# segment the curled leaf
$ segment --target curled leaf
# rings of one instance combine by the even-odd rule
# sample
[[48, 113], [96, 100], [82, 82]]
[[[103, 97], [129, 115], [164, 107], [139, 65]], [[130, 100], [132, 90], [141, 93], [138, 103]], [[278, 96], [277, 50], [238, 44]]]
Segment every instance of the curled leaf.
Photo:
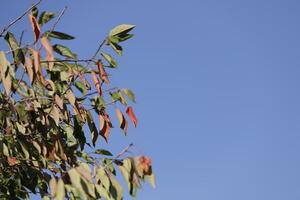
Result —
[[133, 111], [133, 108], [130, 106], [129, 106], [126, 111], [126, 112], [130, 118], [135, 127], [137, 127], [137, 123], [138, 123], [137, 119]]
[[54, 64], [53, 60], [54, 62], [53, 50], [52, 45], [51, 45], [46, 37], [42, 37], [41, 39], [41, 43], [45, 49], [46, 51], [46, 59], [48, 62], [48, 67], [50, 71], [52, 71]]
[[99, 79], [97, 77], [94, 71], [91, 72], [91, 73], [93, 81], [98, 93], [99, 93], [100, 96], [102, 96], [102, 91]]
[[119, 122], [120, 127], [124, 132], [126, 136], [127, 133], [128, 125], [127, 121], [124, 116], [122, 112], [121, 112], [119, 108], [116, 108], [116, 112], [117, 118]]
[[100, 78], [100, 79], [106, 83], [107, 84], [109, 84], [110, 83], [108, 79], [107, 74], [104, 68], [102, 63], [100, 63], [102, 62], [98, 60], [96, 63], [98, 67]]
[[38, 41], [40, 34], [41, 31], [40, 30], [39, 24], [37, 22], [36, 18], [34, 16], [30, 14], [29, 16], [29, 20], [31, 24], [34, 35], [34, 43], [36, 43]]

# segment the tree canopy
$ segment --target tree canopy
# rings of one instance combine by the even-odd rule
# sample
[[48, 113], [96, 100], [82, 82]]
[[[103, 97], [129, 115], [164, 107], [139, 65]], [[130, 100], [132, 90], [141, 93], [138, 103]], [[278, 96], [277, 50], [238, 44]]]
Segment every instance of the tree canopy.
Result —
[[[133, 37], [132, 31], [135, 26], [130, 24], [119, 25], [112, 29], [100, 44], [94, 54], [89, 59], [82, 59], [72, 50], [68, 47], [59, 43], [62, 40], [75, 40], [73, 35], [56, 30], [56, 26], [65, 13], [65, 9], [57, 16], [54, 12], [42, 11], [37, 10], [41, 0], [4, 27], [0, 33], [0, 39], [8, 44], [8, 49], [0, 50], [0, 158], [0, 198], [11, 199], [29, 199], [31, 192], [45, 199], [99, 199], [118, 200], [123, 199], [123, 188], [116, 177], [122, 176], [127, 184], [130, 195], [135, 196], [143, 181], [147, 178], [154, 187], [155, 181], [150, 158], [143, 155], [133, 156], [127, 154], [134, 144], [129, 145], [115, 156], [109, 150], [101, 148], [101, 141], [109, 143], [109, 136], [112, 128], [119, 127], [126, 137], [129, 121], [136, 127], [138, 123], [132, 105], [136, 101], [134, 92], [128, 88], [112, 87], [110, 81], [111, 73], [118, 68], [118, 64], [114, 57], [121, 56], [123, 52], [122, 43]], [[19, 21], [27, 19], [30, 21], [34, 41], [23, 41], [23, 32], [19, 35], [9, 32]], [[118, 124], [113, 124], [111, 118], [112, 114], [117, 118]], [[45, 25], [52, 23], [48, 30]], [[115, 55], [109, 52], [114, 51]]]

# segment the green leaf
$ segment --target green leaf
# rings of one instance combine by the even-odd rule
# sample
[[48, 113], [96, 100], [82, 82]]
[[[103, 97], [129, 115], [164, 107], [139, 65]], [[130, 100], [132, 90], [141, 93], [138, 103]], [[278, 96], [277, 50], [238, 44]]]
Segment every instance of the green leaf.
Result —
[[57, 53], [68, 58], [76, 59], [77, 57], [77, 55], [72, 52], [68, 47], [62, 45], [56, 44], [53, 46], [53, 50]]
[[136, 25], [125, 24], [121, 24], [123, 25], [119, 25], [114, 28], [110, 31], [109, 36], [115, 36], [121, 34], [127, 33], [132, 30], [135, 26]]
[[123, 42], [133, 37], [134, 35], [135, 34], [130, 34], [124, 33], [126, 34], [122, 34], [115, 36], [110, 36], [109, 38], [109, 42], [116, 43]]
[[43, 12], [42, 12], [39, 18], [38, 24], [39, 23], [41, 25], [45, 24], [55, 17], [55, 13], [51, 12], [47, 12], [45, 11]]
[[3, 141], [0, 141], [0, 151], [3, 151], [1, 153], [5, 156], [9, 157], [10, 156], [8, 147], [7, 146]]
[[0, 71], [2, 83], [4, 87], [6, 94], [9, 95], [12, 87], [12, 81], [10, 71], [11, 73], [11, 68], [9, 63], [6, 58], [5, 53], [2, 51], [0, 51]]
[[157, 187], [156, 186], [155, 176], [152, 172], [150, 175], [145, 175], [145, 176], [148, 180], [153, 188]]
[[71, 147], [77, 144], [76, 138], [75, 138], [73, 134], [74, 132], [73, 128], [70, 126], [66, 126], [65, 130], [67, 138], [67, 143], [68, 147]]
[[121, 46], [116, 43], [112, 42], [109, 43], [115, 52], [120, 56], [122, 56], [122, 52], [123, 50]]
[[86, 94], [87, 90], [86, 86], [81, 82], [75, 82], [75, 86], [81, 93]]
[[110, 188], [109, 190], [114, 200], [122, 200], [123, 198], [123, 190], [120, 184], [116, 179], [114, 175], [110, 174]]
[[121, 92], [125, 94], [132, 102], [136, 103], [135, 95], [132, 91], [132, 90], [125, 88], [126, 89], [122, 89]]
[[83, 180], [80, 175], [77, 171], [76, 169], [72, 168], [72, 169], [68, 171], [68, 174], [70, 178], [72, 185], [73, 186], [79, 191], [81, 195], [80, 196], [85, 199], [87, 199], [87, 197], [86, 193], [85, 193], [81, 183], [82, 183]]
[[133, 158], [131, 157], [125, 159], [121, 162], [123, 163], [119, 165], [119, 168], [127, 184], [130, 193], [134, 198], [136, 195], [137, 189], [141, 187], [139, 178], [137, 172], [135, 168], [135, 163]]
[[18, 142], [20, 145], [23, 152], [24, 156], [25, 159], [29, 159], [30, 155], [27, 147], [25, 144], [26, 143], [24, 143], [19, 140]]
[[112, 92], [114, 93], [110, 93], [111, 97], [113, 101], [119, 101], [121, 99], [120, 94], [119, 92]]
[[36, 6], [34, 6], [31, 11], [31, 15], [35, 17], [36, 19], [38, 15], [38, 10]]
[[118, 64], [117, 63], [110, 55], [105, 53], [101, 53], [101, 54], [108, 63], [109, 61], [109, 64], [113, 67], [117, 67]]
[[59, 179], [57, 185], [56, 190], [57, 188], [56, 193], [55, 200], [64, 200], [65, 196], [65, 192], [64, 183], [62, 179]]
[[96, 110], [100, 111], [101, 109], [106, 108], [106, 103], [104, 99], [100, 96], [95, 96], [94, 99], [91, 99], [91, 104], [95, 109], [96, 107]]
[[94, 153], [99, 154], [105, 155], [108, 156], [113, 156], [113, 155], [110, 151], [103, 149], [97, 149], [97, 151], [96, 149]]
[[44, 33], [46, 34], [45, 35], [52, 38], [63, 40], [71, 40], [75, 39], [75, 37], [65, 33], [56, 31], [51, 31], [53, 32], [48, 31]]
[[98, 136], [98, 131], [94, 122], [91, 114], [90, 111], [87, 111], [87, 118], [88, 126], [90, 130], [92, 137], [92, 141], [94, 147], [96, 144], [96, 143]]
[[73, 134], [75, 138], [76, 138], [80, 145], [82, 151], [84, 148], [84, 146], [86, 142], [86, 138], [82, 129], [82, 123], [81, 125], [79, 118], [78, 120], [78, 116], [73, 116], [74, 122], [74, 132]]
[[12, 51], [14, 60], [17, 64], [21, 62], [23, 65], [25, 62], [25, 57], [23, 52], [22, 49], [18, 49], [20, 48], [18, 43], [13, 34], [9, 32], [7, 32], [6, 36], [5, 34], [5, 39], [9, 46]]
[[99, 166], [96, 171], [96, 183], [98, 183], [99, 185], [99, 183], [107, 190], [109, 190], [110, 186], [110, 180], [105, 170], [102, 166]]

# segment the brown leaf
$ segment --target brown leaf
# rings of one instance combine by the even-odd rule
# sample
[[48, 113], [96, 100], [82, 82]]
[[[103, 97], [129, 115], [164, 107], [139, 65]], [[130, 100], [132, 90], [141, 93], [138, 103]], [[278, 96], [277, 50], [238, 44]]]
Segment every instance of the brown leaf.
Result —
[[104, 138], [107, 143], [108, 143], [108, 140], [110, 128], [109, 124], [105, 119], [103, 115], [99, 114], [100, 128], [100, 135]]
[[17, 164], [17, 160], [16, 157], [8, 157], [7, 159], [9, 166], [13, 166]]
[[41, 30], [40, 32], [40, 28], [39, 25], [36, 19], [33, 15], [31, 15], [30, 13], [29, 18], [32, 28], [34, 35], [34, 42], [35, 44], [38, 40], [40, 35]]
[[52, 45], [50, 44], [48, 39], [46, 38], [48, 37], [42, 37], [41, 39], [41, 43], [45, 49], [46, 51], [46, 59], [48, 62], [48, 67], [50, 71], [52, 71], [54, 64], [55, 63], [51, 61], [54, 61], [53, 50]]
[[126, 119], [125, 118], [123, 114], [118, 107], [117, 109], [116, 107], [116, 112], [117, 118], [119, 122], [120, 127], [124, 132], [126, 136], [127, 134], [128, 124]]
[[92, 73], [92, 78], [98, 93], [99, 93], [100, 96], [102, 96], [102, 91], [99, 79], [97, 77], [94, 71], [92, 71], [91, 75]]
[[100, 78], [100, 79], [106, 83], [107, 84], [111, 83], [109, 82], [107, 74], [104, 68], [102, 63], [100, 63], [102, 62], [98, 60], [96, 63], [98, 67]]
[[34, 67], [32, 61], [33, 60], [27, 57], [25, 57], [25, 68], [28, 75], [31, 83], [33, 83], [35, 76], [35, 72], [34, 74], [33, 67]]
[[81, 72], [79, 72], [79, 77], [88, 90], [92, 89], [91, 88], [90, 84], [89, 83], [86, 79], [83, 73]]
[[56, 93], [54, 99], [55, 97], [55, 102], [58, 107], [62, 110], [64, 109], [63, 106], [63, 99], [57, 94]]
[[39, 81], [45, 86], [49, 85], [48, 84], [44, 77], [42, 73], [42, 71], [40, 63], [41, 62], [40, 59], [40, 52], [31, 48], [30, 49], [31, 51], [33, 56], [34, 62], [34, 71]]
[[130, 118], [135, 127], [137, 127], [137, 123], [138, 123], [137, 119], [133, 111], [133, 108], [130, 106], [129, 106], [126, 111], [126, 112]]
[[32, 30], [34, 34], [34, 43], [36, 43], [37, 42], [39, 38], [41, 33], [41, 29], [37, 21], [36, 22], [36, 18], [32, 15], [29, 15], [29, 19], [32, 29]]
[[53, 119], [54, 120], [56, 125], [58, 126], [59, 124], [60, 111], [59, 110], [54, 104], [51, 110], [50, 115]]
[[49, 185], [52, 198], [53, 197], [55, 197], [57, 188], [57, 182], [55, 178], [56, 177], [52, 177], [49, 182]]

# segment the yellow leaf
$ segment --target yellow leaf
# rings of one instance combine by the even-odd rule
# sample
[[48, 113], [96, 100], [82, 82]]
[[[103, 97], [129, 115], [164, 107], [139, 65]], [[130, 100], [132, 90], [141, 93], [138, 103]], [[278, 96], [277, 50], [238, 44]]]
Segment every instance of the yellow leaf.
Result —
[[119, 122], [120, 127], [124, 132], [126, 136], [127, 133], [128, 125], [127, 121], [122, 113], [119, 108], [116, 108], [116, 112], [117, 118]]
[[57, 188], [57, 182], [55, 178], [56, 177], [52, 177], [49, 182], [49, 185], [52, 198], [53, 197], [55, 197]]
[[0, 51], [0, 70], [1, 78], [6, 94], [9, 95], [11, 91], [12, 83], [10, 71], [11, 71], [9, 62], [7, 60], [4, 52], [2, 51]]

